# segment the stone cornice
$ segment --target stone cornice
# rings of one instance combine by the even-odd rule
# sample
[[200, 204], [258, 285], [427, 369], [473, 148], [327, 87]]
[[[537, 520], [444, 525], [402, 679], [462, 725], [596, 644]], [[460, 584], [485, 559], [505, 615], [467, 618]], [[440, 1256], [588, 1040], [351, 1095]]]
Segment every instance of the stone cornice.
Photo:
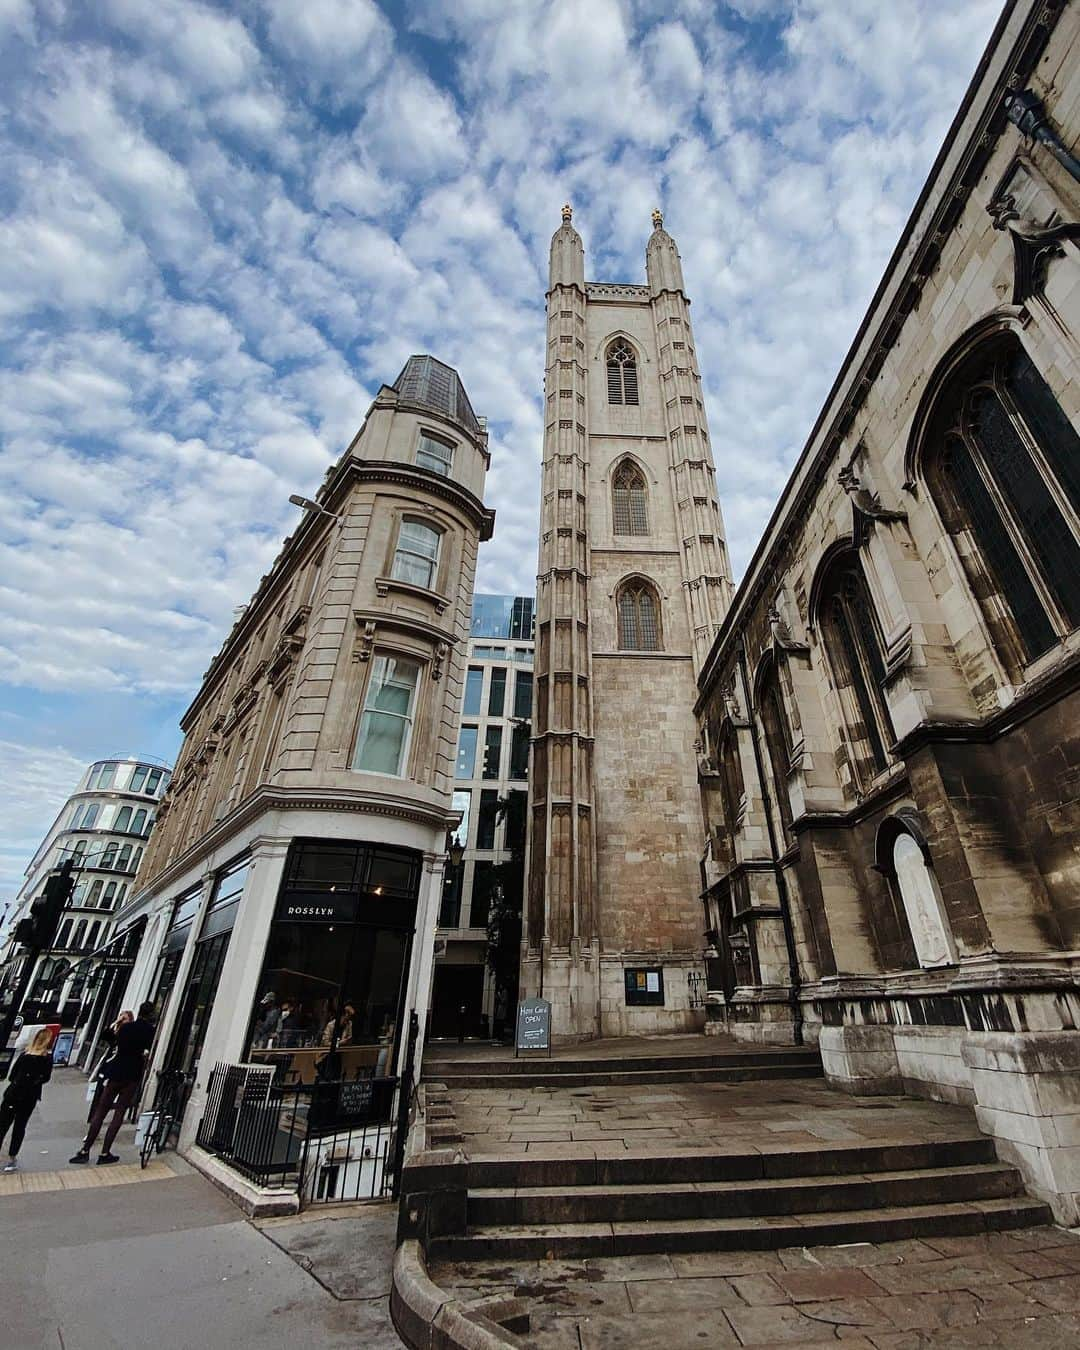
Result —
[[890, 998], [903, 1001], [933, 995], [967, 995], [984, 991], [1015, 992], [1076, 988], [1080, 969], [1080, 952], [1042, 953], [995, 953], [961, 960], [960, 964], [930, 969], [916, 969], [865, 975], [841, 975], [804, 983], [801, 990], [801, 1000], [809, 1002], [857, 1001]]
[[433, 803], [406, 800], [389, 794], [337, 788], [293, 788], [262, 784], [210, 830], [203, 833], [193, 845], [161, 871], [155, 874], [125, 905], [115, 918], [146, 903], [147, 899], [164, 889], [226, 843], [260, 815], [270, 811], [331, 811], [401, 820], [437, 830], [446, 830], [457, 820], [458, 815], [448, 806], [441, 808]]
[[404, 462], [349, 458], [327, 485], [321, 504], [332, 511], [342, 503], [352, 483], [386, 483], [407, 488], [412, 493], [429, 494], [458, 508], [478, 529], [481, 541], [489, 541], [494, 531], [495, 511], [487, 506], [473, 493], [450, 477]]

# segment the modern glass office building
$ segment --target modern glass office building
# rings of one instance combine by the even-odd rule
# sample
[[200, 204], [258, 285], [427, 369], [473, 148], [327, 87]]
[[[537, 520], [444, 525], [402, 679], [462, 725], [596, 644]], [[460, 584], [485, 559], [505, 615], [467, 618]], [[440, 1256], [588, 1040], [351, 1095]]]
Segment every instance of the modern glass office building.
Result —
[[[162, 762], [134, 756], [118, 756], [91, 763], [57, 816], [26, 870], [26, 879], [13, 906], [6, 932], [10, 935], [42, 890], [50, 872], [70, 857], [78, 864], [76, 884], [61, 920], [53, 947], [37, 957], [24, 1008], [27, 1020], [55, 1020], [78, 1031], [77, 1047], [90, 1041], [110, 999], [102, 992], [115, 981], [102, 972], [103, 953], [113, 936], [114, 916], [124, 903], [140, 862], [172, 771]], [[0, 975], [4, 988], [14, 988], [26, 958], [9, 936]]]
[[524, 860], [527, 787], [533, 692], [532, 597], [480, 594], [474, 596], [473, 619], [456, 756], [453, 806], [462, 818], [455, 837], [465, 850], [461, 865], [448, 867], [440, 910], [429, 1031], [434, 1038], [498, 1034], [512, 1016], [517, 983], [503, 978], [503, 966], [493, 948], [508, 947], [519, 901]]

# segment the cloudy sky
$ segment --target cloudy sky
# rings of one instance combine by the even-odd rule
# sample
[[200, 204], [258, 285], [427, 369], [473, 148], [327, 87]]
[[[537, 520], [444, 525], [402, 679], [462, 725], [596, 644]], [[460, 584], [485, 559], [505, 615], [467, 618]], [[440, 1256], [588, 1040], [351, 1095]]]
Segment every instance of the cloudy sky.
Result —
[[172, 757], [178, 717], [231, 621], [297, 519], [288, 494], [311, 492], [354, 433], [374, 392], [414, 351], [430, 351], [459, 368], [476, 409], [491, 419], [493, 459], [487, 498], [499, 511], [496, 538], [481, 553], [480, 590], [533, 590], [547, 245], [564, 199], [573, 201], [592, 279], [642, 282], [651, 209], [660, 204], [683, 255], [734, 569], [741, 571], [849, 343], [994, 24], [1000, 0], [555, 0], [425, 0], [377, 5], [370, 0], [0, 0], [0, 213], [0, 445], [0, 904], [13, 893], [30, 854], [87, 760], [125, 751]]

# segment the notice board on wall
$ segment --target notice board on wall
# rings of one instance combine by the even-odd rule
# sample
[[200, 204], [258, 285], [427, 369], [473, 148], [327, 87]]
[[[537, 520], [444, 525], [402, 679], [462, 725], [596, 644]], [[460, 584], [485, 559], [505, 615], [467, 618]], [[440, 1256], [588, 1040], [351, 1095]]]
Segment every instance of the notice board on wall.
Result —
[[663, 974], [663, 968], [635, 967], [624, 969], [625, 991], [625, 1002], [627, 1006], [664, 1006], [665, 1002]]

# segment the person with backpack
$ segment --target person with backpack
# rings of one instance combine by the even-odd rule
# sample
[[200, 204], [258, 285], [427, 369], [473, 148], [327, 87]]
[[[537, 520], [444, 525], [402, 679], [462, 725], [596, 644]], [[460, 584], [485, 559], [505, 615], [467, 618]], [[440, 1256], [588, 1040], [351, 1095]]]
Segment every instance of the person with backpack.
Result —
[[0, 1145], [10, 1129], [11, 1135], [8, 1160], [3, 1167], [3, 1173], [15, 1172], [18, 1167], [17, 1157], [24, 1139], [27, 1124], [34, 1109], [40, 1100], [44, 1084], [50, 1080], [53, 1065], [52, 1052], [54, 1033], [49, 1027], [42, 1027], [33, 1036], [27, 1048], [15, 1061], [10, 1071], [8, 1085], [0, 1102]]

